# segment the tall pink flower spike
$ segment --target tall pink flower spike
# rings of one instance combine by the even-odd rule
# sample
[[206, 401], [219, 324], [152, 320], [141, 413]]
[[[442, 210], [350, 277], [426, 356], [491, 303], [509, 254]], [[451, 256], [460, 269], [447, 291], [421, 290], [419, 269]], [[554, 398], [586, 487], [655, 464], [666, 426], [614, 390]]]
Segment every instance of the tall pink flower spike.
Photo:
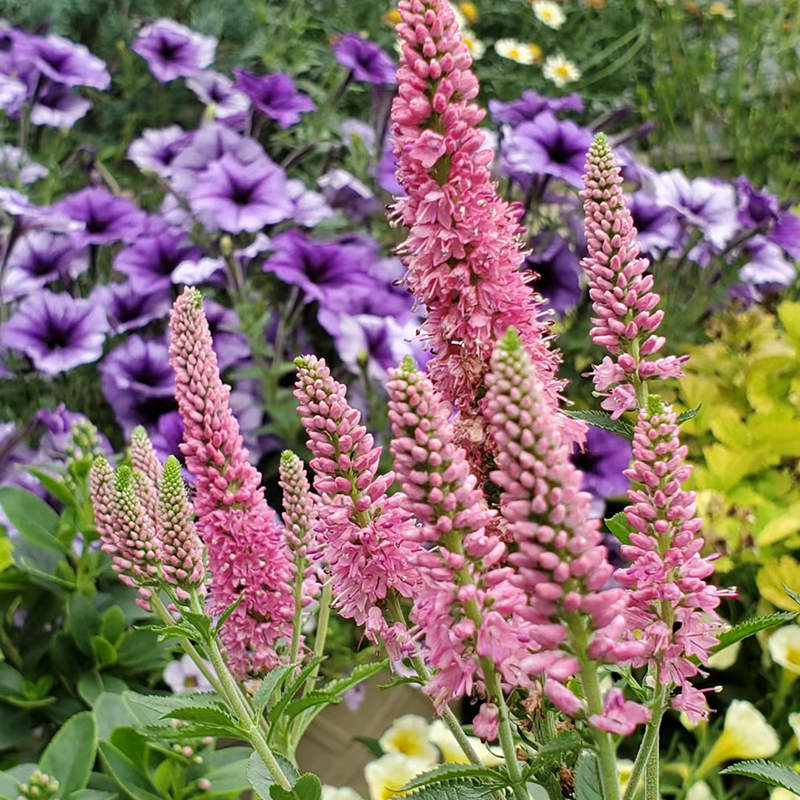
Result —
[[256, 675], [274, 668], [281, 660], [276, 649], [291, 640], [294, 606], [291, 587], [292, 571], [290, 557], [275, 515], [265, 500], [259, 472], [248, 462], [239, 426], [229, 407], [230, 388], [222, 383], [200, 292], [188, 287], [175, 303], [170, 315], [170, 361], [176, 377], [176, 398], [184, 426], [184, 442], [181, 446], [189, 470], [195, 477], [194, 507], [199, 531], [208, 551], [211, 584], [208, 601], [211, 611], [220, 614], [242, 594], [243, 599], [224, 624], [221, 636], [231, 668], [240, 676]]
[[313, 456], [311, 466], [315, 474], [314, 485], [322, 500], [319, 510], [320, 536], [332, 578], [334, 605], [342, 616], [364, 625], [367, 636], [377, 644], [383, 642], [393, 657], [399, 657], [409, 645], [408, 633], [398, 620], [388, 624], [383, 614], [397, 596], [413, 598], [419, 579], [411, 557], [420, 548], [413, 538], [414, 521], [403, 508], [401, 495], [387, 496], [386, 492], [394, 480], [394, 473], [378, 474], [381, 448], [373, 445], [373, 438], [362, 424], [360, 412], [350, 407], [346, 398], [346, 387], [332, 377], [324, 359], [307, 356], [294, 360], [298, 367], [295, 395], [299, 402], [298, 411], [308, 436], [307, 444]]
[[665, 339], [655, 333], [663, 318], [663, 311], [657, 309], [660, 298], [653, 290], [653, 276], [645, 273], [649, 262], [640, 256], [635, 227], [622, 190], [623, 180], [605, 134], [597, 135], [587, 155], [584, 179], [585, 188], [581, 193], [584, 203], [588, 256], [581, 262], [589, 281], [589, 294], [595, 314], [591, 336], [595, 343], [606, 348], [610, 354], [593, 370], [593, 379], [598, 395], [606, 397], [601, 404], [614, 418], [641, 405], [643, 383], [650, 379], [682, 378], [681, 365], [689, 356], [648, 359], [663, 347]]
[[480, 415], [479, 398], [494, 343], [510, 327], [516, 327], [546, 392], [546, 399], [572, 439], [582, 438], [584, 426], [556, 412], [561, 385], [555, 377], [559, 356], [548, 348], [549, 323], [541, 317], [541, 298], [529, 287], [520, 269], [525, 259], [520, 238], [521, 206], [502, 201], [492, 184], [489, 168], [493, 151], [484, 147], [484, 134], [477, 127], [486, 112], [471, 101], [477, 96], [479, 87], [453, 11], [447, 0], [400, 0], [399, 10], [402, 21], [397, 28], [402, 47], [398, 78], [399, 90], [392, 107], [392, 130], [397, 166], [397, 179], [408, 195], [395, 201], [395, 215], [410, 231], [400, 250], [407, 268], [407, 285], [426, 310], [424, 333], [434, 355], [427, 368], [436, 390], [459, 410], [459, 440], [468, 448], [473, 467], [479, 467], [486, 457], [485, 424]]
[[[621, 713], [616, 702], [603, 708], [596, 687], [596, 662], [623, 663], [642, 653], [642, 645], [619, 640], [628, 627], [625, 615], [628, 594], [621, 588], [604, 588], [613, 571], [602, 543], [597, 520], [589, 518], [591, 495], [580, 490], [582, 475], [570, 461], [571, 447], [563, 442], [541, 384], [522, 343], [512, 328], [496, 345], [487, 382], [487, 413], [498, 448], [497, 469], [490, 477], [502, 489], [501, 512], [517, 549], [508, 556], [518, 573], [512, 580], [527, 595], [527, 605], [518, 612], [530, 623], [528, 631], [539, 649], [521, 664], [533, 675], [545, 675], [544, 691], [553, 703], [571, 717], [588, 710], [590, 723], [605, 731], [628, 734], [649, 717], [648, 710], [634, 703], [625, 703]], [[565, 685], [573, 676], [580, 674], [587, 706]]]
[[524, 593], [509, 582], [513, 570], [505, 564], [506, 548], [498, 536], [487, 533], [486, 526], [496, 513], [488, 509], [462, 448], [456, 447], [454, 426], [449, 422], [450, 408], [436, 394], [429, 378], [416, 370], [410, 358], [388, 375], [389, 414], [394, 436], [391, 446], [397, 477], [404, 494], [403, 507], [422, 523], [409, 532], [414, 540], [427, 547], [411, 555], [420, 575], [411, 617], [425, 636], [425, 658], [435, 673], [423, 690], [432, 696], [438, 710], [455, 698], [472, 695], [475, 683], [484, 692], [483, 664], [487, 658], [512, 686], [520, 684], [520, 661], [526, 654], [522, 621], [514, 612], [525, 603]]

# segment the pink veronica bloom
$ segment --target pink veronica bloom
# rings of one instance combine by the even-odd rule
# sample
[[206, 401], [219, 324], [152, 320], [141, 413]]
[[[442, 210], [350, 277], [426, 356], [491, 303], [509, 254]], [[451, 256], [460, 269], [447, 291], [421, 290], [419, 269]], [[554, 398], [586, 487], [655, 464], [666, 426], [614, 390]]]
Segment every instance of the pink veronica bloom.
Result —
[[362, 424], [360, 412], [350, 407], [346, 398], [346, 387], [333, 378], [324, 360], [311, 355], [296, 359], [298, 370], [295, 393], [302, 422], [308, 436], [307, 444], [313, 456], [311, 466], [315, 474], [314, 485], [322, 501], [318, 510], [324, 558], [328, 562], [333, 585], [334, 605], [342, 616], [364, 625], [367, 636], [377, 644], [383, 641], [393, 658], [399, 658], [410, 643], [405, 627], [398, 620], [389, 626], [384, 617], [384, 610], [395, 596], [412, 597], [420, 580], [411, 555], [420, 548], [413, 540], [414, 521], [404, 509], [402, 495], [387, 496], [386, 492], [394, 480], [394, 473], [377, 474], [381, 448], [373, 446], [373, 438]]
[[[479, 87], [453, 11], [447, 0], [400, 0], [399, 9], [402, 21], [397, 28], [402, 47], [398, 78], [399, 90], [392, 107], [392, 130], [398, 182], [408, 195], [395, 201], [395, 215], [410, 232], [400, 249], [407, 269], [407, 284], [428, 313], [423, 330], [434, 356], [426, 365], [436, 390], [462, 412], [459, 425], [473, 465], [481, 463], [485, 435], [478, 407], [478, 392], [488, 369], [493, 343], [510, 327], [516, 327], [545, 389], [548, 401], [555, 410], [561, 385], [555, 378], [558, 355], [547, 347], [549, 324], [541, 315], [541, 299], [526, 282], [520, 269], [525, 258], [521, 244], [520, 205], [503, 202], [493, 185], [489, 169], [493, 154], [484, 144], [484, 134], [477, 126], [486, 112], [471, 101], [477, 96]], [[582, 438], [583, 425], [559, 416], [574, 438]]]
[[403, 508], [416, 516], [421, 525], [408, 533], [418, 543], [437, 546], [411, 554], [421, 582], [415, 592], [412, 619], [424, 634], [426, 659], [434, 671], [433, 677], [423, 690], [432, 696], [438, 712], [454, 698], [471, 695], [475, 684], [485, 689], [479, 658], [489, 658], [510, 683], [519, 682], [520, 662], [526, 653], [521, 644], [520, 627], [523, 622], [515, 617], [515, 609], [526, 602], [523, 593], [509, 582], [514, 570], [504, 565], [506, 549], [501, 539], [486, 528], [496, 513], [488, 510], [463, 448], [456, 447], [454, 426], [449, 422], [450, 409], [436, 393], [429, 378], [416, 370], [408, 358], [400, 368], [389, 372], [389, 416], [395, 437], [390, 446], [398, 479], [403, 492]]
[[579, 660], [587, 658], [600, 662], [623, 663], [642, 653], [639, 643], [619, 640], [628, 627], [626, 616], [627, 594], [622, 588], [604, 588], [613, 571], [601, 542], [598, 521], [590, 518], [591, 495], [580, 490], [582, 475], [570, 461], [571, 445], [564, 443], [544, 392], [521, 340], [510, 329], [496, 346], [487, 383], [486, 410], [498, 449], [497, 468], [490, 477], [502, 490], [501, 511], [517, 550], [508, 557], [517, 572], [512, 581], [527, 594], [527, 605], [518, 612], [529, 624], [533, 653], [521, 664], [530, 674], [543, 675], [545, 693], [558, 708], [572, 717], [583, 710], [583, 703], [565, 684], [579, 672]]
[[639, 255], [640, 247], [636, 239], [637, 232], [622, 189], [623, 177], [604, 134], [598, 134], [587, 155], [583, 197], [588, 255], [581, 263], [589, 279], [589, 293], [595, 315], [592, 319], [591, 337], [595, 343], [606, 348], [611, 355], [593, 370], [596, 391], [605, 398], [601, 405], [616, 418], [626, 411], [637, 408], [636, 387], [648, 380], [682, 377], [681, 365], [689, 356], [648, 359], [663, 347], [665, 339], [655, 334], [663, 318], [663, 311], [657, 309], [660, 298], [653, 290], [653, 276], [645, 274], [649, 261]]
[[208, 550], [211, 585], [208, 600], [210, 610], [218, 615], [243, 594], [243, 599], [223, 625], [221, 636], [231, 668], [238, 676], [253, 675], [273, 669], [280, 661], [278, 647], [291, 639], [294, 604], [291, 586], [292, 573], [291, 560], [275, 515], [265, 499], [259, 472], [249, 463], [238, 423], [229, 407], [230, 387], [222, 383], [200, 292], [188, 287], [175, 303], [170, 316], [170, 361], [175, 374], [176, 398], [184, 426], [184, 442], [181, 446], [188, 470], [195, 476], [194, 508], [199, 532]]

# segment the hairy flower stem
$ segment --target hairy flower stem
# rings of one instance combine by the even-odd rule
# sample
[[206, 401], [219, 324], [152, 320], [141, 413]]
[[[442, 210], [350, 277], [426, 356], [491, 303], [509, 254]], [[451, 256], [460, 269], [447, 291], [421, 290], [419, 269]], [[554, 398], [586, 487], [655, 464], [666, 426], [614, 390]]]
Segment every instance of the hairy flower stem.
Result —
[[[603, 706], [597, 674], [597, 664], [588, 654], [588, 641], [584, 621], [578, 613], [573, 612], [567, 615], [567, 623], [575, 653], [580, 665], [580, 674], [581, 684], [589, 715], [603, 715]], [[604, 800], [620, 800], [619, 784], [615, 750], [611, 736], [608, 732], [593, 727], [592, 731], [597, 747]]]
[[645, 786], [645, 800], [660, 800], [660, 790], [659, 749], [659, 728], [656, 728], [656, 738], [649, 758], [646, 765]]
[[661, 722], [666, 706], [666, 687], [659, 683], [651, 708], [651, 718], [646, 727], [645, 734], [636, 757], [626, 789], [622, 800], [632, 800], [643, 773], [649, 761], [651, 754], [657, 746]]
[[306, 560], [303, 556], [298, 556], [295, 561], [295, 565], [296, 571], [293, 590], [294, 602], [294, 614], [292, 626], [292, 638], [290, 650], [290, 659], [289, 663], [294, 664], [298, 659], [303, 608], [302, 604], [303, 584], [304, 572], [306, 564]]

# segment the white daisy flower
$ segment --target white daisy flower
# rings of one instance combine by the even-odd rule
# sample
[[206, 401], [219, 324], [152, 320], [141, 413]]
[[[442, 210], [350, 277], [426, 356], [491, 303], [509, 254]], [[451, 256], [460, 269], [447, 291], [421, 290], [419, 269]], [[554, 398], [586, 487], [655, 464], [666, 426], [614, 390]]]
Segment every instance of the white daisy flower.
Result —
[[532, 4], [533, 11], [537, 19], [549, 27], [557, 30], [563, 25], [566, 20], [566, 16], [563, 10], [557, 3], [550, 0], [535, 0]]
[[581, 78], [581, 72], [573, 61], [569, 60], [562, 54], [556, 54], [548, 57], [543, 64], [543, 74], [545, 78], [553, 82], [556, 86], [560, 88], [571, 82]]

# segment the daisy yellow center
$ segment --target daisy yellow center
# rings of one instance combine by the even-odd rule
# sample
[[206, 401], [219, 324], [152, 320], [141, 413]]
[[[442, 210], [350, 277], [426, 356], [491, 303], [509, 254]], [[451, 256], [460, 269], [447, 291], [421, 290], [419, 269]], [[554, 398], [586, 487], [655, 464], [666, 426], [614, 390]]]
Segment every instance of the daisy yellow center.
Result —
[[569, 68], [565, 65], [559, 65], [555, 67], [555, 74], [560, 77], [566, 79], [570, 77], [570, 72]]
[[513, 58], [518, 58], [522, 55], [521, 54], [520, 50], [517, 48], [511, 48], [508, 52], [510, 57]]
[[408, 731], [399, 731], [392, 739], [391, 743], [397, 752], [410, 756], [425, 756], [425, 743], [416, 732]]

